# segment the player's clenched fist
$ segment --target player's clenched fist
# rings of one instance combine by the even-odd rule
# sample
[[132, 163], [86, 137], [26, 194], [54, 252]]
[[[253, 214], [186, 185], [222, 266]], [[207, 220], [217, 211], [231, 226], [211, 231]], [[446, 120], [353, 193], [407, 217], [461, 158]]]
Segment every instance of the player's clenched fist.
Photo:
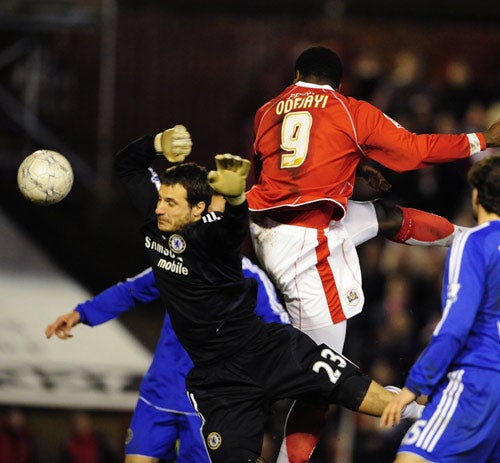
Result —
[[154, 140], [154, 144], [156, 152], [163, 153], [167, 160], [173, 163], [178, 163], [183, 161], [191, 153], [192, 144], [191, 135], [183, 125], [178, 125], [157, 134]]
[[216, 171], [210, 171], [208, 174], [208, 182], [215, 191], [224, 196], [229, 204], [237, 205], [243, 203], [245, 199], [246, 179], [250, 169], [250, 161], [228, 153], [223, 154], [217, 154], [215, 157]]

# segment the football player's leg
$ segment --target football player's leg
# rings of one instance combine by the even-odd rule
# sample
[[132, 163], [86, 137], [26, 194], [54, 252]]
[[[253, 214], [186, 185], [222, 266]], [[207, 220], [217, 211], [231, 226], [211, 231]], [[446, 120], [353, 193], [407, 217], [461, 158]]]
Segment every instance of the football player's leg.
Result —
[[[259, 461], [263, 442], [264, 425], [269, 413], [269, 405], [263, 396], [261, 388], [254, 385], [248, 376], [229, 361], [204, 368], [195, 367], [187, 374], [186, 385], [191, 403], [201, 418], [203, 439], [211, 463], [253, 463]], [[239, 365], [237, 361], [233, 361], [235, 365]], [[243, 386], [248, 383], [248, 387]]]
[[183, 415], [179, 420], [179, 447], [177, 459], [177, 463], [209, 463], [209, 458], [206, 446], [205, 447], [203, 436], [201, 429], [202, 423], [200, 418], [196, 415]]
[[409, 245], [432, 246], [450, 246], [456, 234], [461, 232], [464, 228], [453, 224], [445, 218], [441, 216], [420, 210], [392, 204], [390, 201], [382, 200], [374, 202], [379, 228], [379, 233], [392, 241]]
[[[297, 401], [292, 405], [285, 422], [285, 435], [280, 450], [277, 463], [304, 463], [308, 462], [323, 432], [331, 407], [318, 407], [306, 402]], [[347, 323], [345, 321], [320, 328], [315, 329], [301, 330], [305, 333], [318, 344], [327, 344], [337, 352], [341, 352], [343, 348], [346, 332]]]
[[279, 453], [277, 463], [305, 463], [309, 461], [325, 427], [328, 413], [328, 408], [315, 407], [308, 403], [300, 401], [295, 401], [290, 410], [285, 423], [285, 435]]
[[430, 461], [419, 456], [411, 453], [404, 453], [397, 455], [397, 456], [394, 463], [431, 463]]
[[257, 462], [261, 454], [264, 424], [267, 414], [257, 407], [252, 408], [242, 401], [243, 407], [227, 403], [221, 400], [221, 407], [207, 407], [203, 427], [203, 437], [212, 463], [236, 463], [247, 462], [252, 463]]
[[168, 462], [175, 461], [176, 455], [176, 450], [175, 448], [178, 437], [178, 414], [158, 410], [139, 399], [135, 410], [127, 433], [125, 445], [125, 463], [155, 463], [162, 459]]

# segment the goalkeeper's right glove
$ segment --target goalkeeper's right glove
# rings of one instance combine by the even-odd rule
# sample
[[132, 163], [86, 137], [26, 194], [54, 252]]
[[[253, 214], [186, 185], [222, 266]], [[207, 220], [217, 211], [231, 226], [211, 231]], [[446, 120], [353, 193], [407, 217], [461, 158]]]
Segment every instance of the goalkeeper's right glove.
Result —
[[227, 154], [219, 154], [215, 156], [215, 161], [217, 170], [208, 172], [208, 181], [212, 188], [218, 193], [224, 196], [227, 202], [232, 205], [237, 205], [242, 204], [245, 200], [246, 179], [250, 169], [250, 161], [234, 155], [226, 153]]
[[154, 146], [157, 153], [163, 153], [167, 160], [173, 163], [178, 163], [183, 161], [190, 154], [192, 146], [192, 142], [190, 134], [183, 125], [178, 125], [157, 134], [154, 140]]

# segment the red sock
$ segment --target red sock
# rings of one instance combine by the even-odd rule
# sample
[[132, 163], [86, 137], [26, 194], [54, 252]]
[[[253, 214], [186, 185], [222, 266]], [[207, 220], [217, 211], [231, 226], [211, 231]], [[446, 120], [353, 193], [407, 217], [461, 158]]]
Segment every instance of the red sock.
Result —
[[327, 410], [316, 408], [308, 404], [296, 402], [291, 411], [286, 423], [284, 446], [285, 444], [289, 463], [305, 463], [309, 462], [312, 454], [318, 442], [326, 423]]
[[403, 218], [401, 227], [397, 233], [389, 239], [393, 241], [412, 245], [435, 246], [450, 246], [456, 227], [444, 217], [416, 209], [408, 208], [398, 206], [402, 212]]

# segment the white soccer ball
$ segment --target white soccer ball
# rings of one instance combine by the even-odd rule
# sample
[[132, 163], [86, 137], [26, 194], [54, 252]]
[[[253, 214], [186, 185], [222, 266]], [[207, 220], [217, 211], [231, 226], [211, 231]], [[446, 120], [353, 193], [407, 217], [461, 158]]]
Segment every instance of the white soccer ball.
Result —
[[51, 205], [59, 202], [68, 195], [72, 187], [74, 178], [72, 167], [67, 159], [61, 154], [55, 151], [47, 150], [37, 150], [25, 158], [18, 168], [17, 179], [18, 186], [21, 192], [27, 199], [36, 204], [41, 205]]

